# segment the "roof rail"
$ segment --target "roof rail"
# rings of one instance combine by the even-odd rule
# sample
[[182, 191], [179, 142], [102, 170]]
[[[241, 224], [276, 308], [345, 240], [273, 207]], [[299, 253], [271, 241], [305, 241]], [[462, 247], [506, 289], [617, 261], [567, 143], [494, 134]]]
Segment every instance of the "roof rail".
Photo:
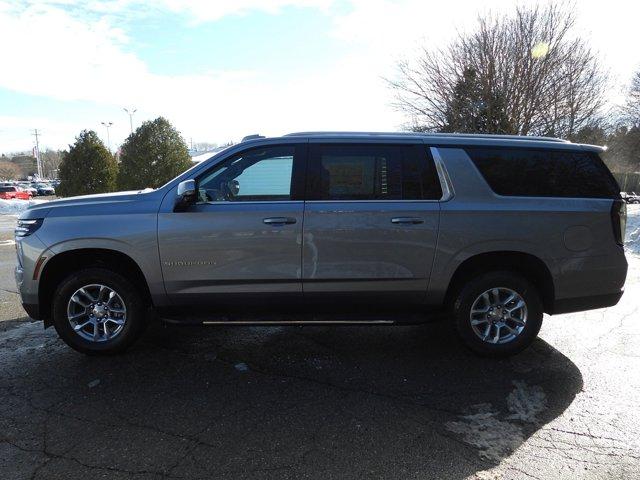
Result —
[[241, 141], [242, 142], [244, 142], [250, 140], [266, 138], [267, 137], [257, 134], [249, 134], [251, 135], [244, 136]]
[[372, 132], [350, 131], [310, 131], [306, 132], [292, 132], [283, 136], [344, 136], [350, 135], [371, 136], [386, 136], [391, 135], [415, 137], [448, 138], [481, 138], [494, 139], [517, 140], [522, 140], [527, 141], [534, 140], [563, 143], [570, 143], [569, 141], [554, 137], [509, 135], [499, 134], [480, 134], [458, 133], [434, 133], [412, 132]]

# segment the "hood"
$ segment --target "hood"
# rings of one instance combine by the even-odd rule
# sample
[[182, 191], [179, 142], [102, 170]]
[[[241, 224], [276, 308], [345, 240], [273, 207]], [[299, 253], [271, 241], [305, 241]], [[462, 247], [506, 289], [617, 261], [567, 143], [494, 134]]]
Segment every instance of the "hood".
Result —
[[125, 201], [137, 198], [138, 195], [152, 191], [154, 191], [149, 189], [150, 190], [134, 191], [126, 191], [98, 194], [94, 194], [70, 197], [53, 200], [44, 204], [40, 206], [56, 207], [56, 206], [76, 204], [88, 204], [109, 201]]
[[53, 211], [71, 209], [69, 208], [78, 209], [85, 208], [89, 211], [96, 207], [105, 206], [108, 204], [110, 208], [117, 207], [118, 204], [129, 204], [133, 202], [149, 200], [159, 191], [151, 189], [136, 191], [128, 191], [99, 194], [84, 195], [59, 199], [33, 205], [23, 212], [20, 219], [37, 218], [43, 218], [49, 215]]

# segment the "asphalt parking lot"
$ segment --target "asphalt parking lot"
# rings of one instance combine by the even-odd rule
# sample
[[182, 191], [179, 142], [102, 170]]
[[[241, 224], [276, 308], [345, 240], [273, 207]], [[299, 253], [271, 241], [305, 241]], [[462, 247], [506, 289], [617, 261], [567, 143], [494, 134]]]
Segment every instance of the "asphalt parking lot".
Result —
[[[539, 340], [525, 352], [513, 358], [499, 361], [479, 358], [460, 347], [446, 323], [412, 327], [167, 328], [155, 326], [125, 355], [108, 358], [86, 357], [67, 348], [50, 329], [28, 319], [20, 307], [13, 280], [14, 250], [10, 230], [0, 222], [0, 479], [312, 478], [487, 479], [569, 479], [640, 478], [640, 286], [631, 280], [621, 303], [612, 309], [546, 318]], [[638, 278], [639, 262], [633, 259], [629, 278]]]

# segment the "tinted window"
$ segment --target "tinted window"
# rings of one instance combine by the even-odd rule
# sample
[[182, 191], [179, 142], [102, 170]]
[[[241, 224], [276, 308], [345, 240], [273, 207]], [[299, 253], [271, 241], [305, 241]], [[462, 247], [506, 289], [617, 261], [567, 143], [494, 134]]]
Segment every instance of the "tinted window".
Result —
[[253, 149], [236, 156], [203, 175], [198, 182], [200, 202], [225, 201], [276, 201], [291, 200], [291, 194], [295, 146], [290, 146]]
[[15, 191], [15, 187], [9, 187], [3, 186], [1, 187], [0, 188], [0, 192], [13, 192]]
[[619, 196], [619, 189], [613, 177], [595, 153], [571, 151], [522, 149], [478, 148], [466, 148], [469, 155], [496, 194], [512, 196], [575, 197], [598, 198], [614, 198]]
[[320, 144], [311, 146], [310, 151], [307, 198], [318, 200], [406, 200], [439, 199], [442, 193], [433, 162], [425, 146], [358, 144]]

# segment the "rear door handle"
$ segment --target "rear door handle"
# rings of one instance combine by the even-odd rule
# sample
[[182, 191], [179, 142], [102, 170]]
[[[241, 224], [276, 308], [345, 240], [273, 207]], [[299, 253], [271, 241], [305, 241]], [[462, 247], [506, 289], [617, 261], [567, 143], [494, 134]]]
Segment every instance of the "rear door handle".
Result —
[[396, 217], [391, 219], [391, 223], [396, 224], [419, 224], [424, 223], [424, 219], [417, 217]]
[[296, 219], [292, 217], [270, 217], [268, 218], [264, 218], [263, 221], [264, 224], [277, 226], [280, 225], [290, 224], [294, 224], [296, 223]]

